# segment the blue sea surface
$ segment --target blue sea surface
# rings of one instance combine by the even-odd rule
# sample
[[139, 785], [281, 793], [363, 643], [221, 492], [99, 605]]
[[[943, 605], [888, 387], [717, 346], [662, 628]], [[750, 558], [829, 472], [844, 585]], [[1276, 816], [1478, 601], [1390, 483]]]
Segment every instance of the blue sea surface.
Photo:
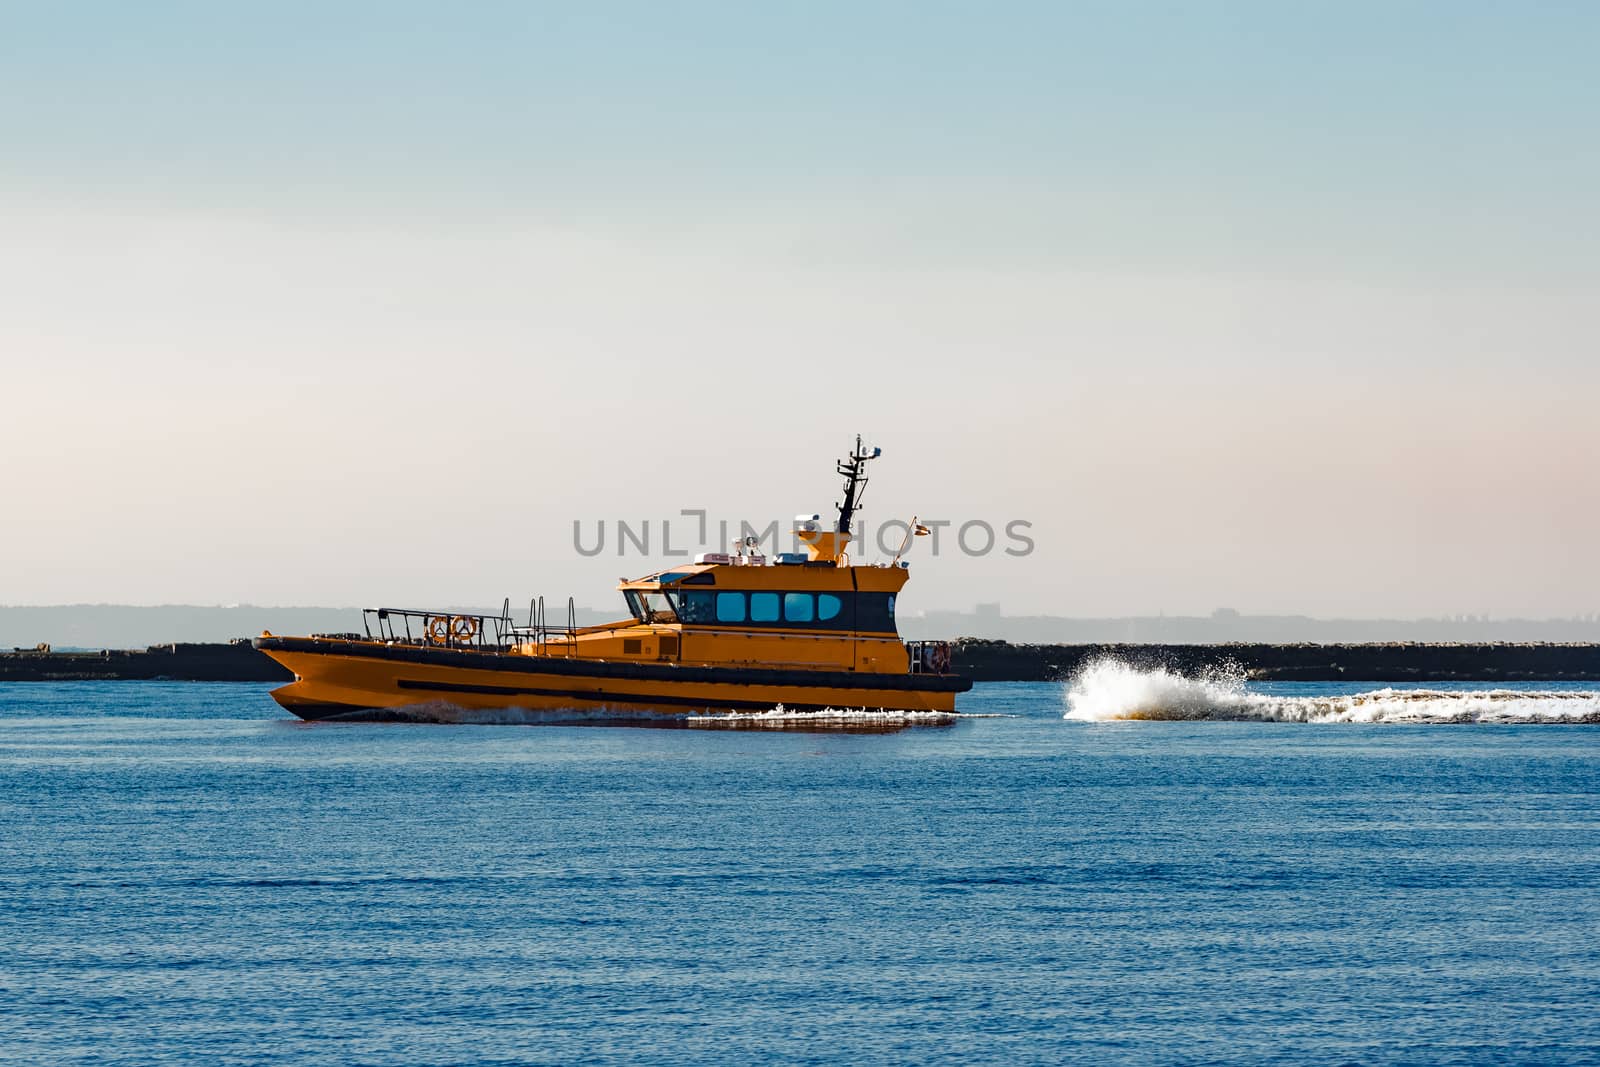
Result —
[[[285, 716], [258, 684], [114, 683], [0, 684], [0, 1062], [24, 1064], [462, 1064], [708, 1062], [1492, 1064], [1600, 1062], [1600, 729], [1592, 725], [1067, 721], [1063, 685], [983, 684], [962, 699], [962, 712], [1000, 715], [882, 734], [555, 726], [301, 723]], [[1276, 686], [1258, 694], [1325, 699], [1375, 686]]]

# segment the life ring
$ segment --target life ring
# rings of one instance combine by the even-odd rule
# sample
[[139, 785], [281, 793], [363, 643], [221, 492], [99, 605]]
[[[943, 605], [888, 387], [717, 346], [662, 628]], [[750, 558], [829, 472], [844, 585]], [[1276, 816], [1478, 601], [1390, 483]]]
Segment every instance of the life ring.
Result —
[[445, 615], [428, 616], [426, 622], [427, 636], [430, 643], [442, 645], [448, 643], [451, 633], [452, 617]]
[[477, 618], [469, 616], [454, 616], [450, 622], [450, 635], [455, 641], [463, 643], [472, 641], [477, 635], [479, 631], [479, 622]]

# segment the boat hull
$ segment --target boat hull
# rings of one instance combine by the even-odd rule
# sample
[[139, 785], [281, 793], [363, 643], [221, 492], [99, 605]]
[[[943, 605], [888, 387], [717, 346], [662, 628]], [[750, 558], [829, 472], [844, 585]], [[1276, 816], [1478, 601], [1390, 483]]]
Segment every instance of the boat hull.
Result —
[[907, 675], [741, 667], [707, 667], [657, 662], [632, 663], [312, 638], [261, 637], [255, 646], [294, 673], [297, 680], [272, 692], [279, 705], [305, 720], [357, 717], [373, 712], [442, 703], [466, 709], [574, 710], [592, 717], [768, 710], [780, 705], [791, 711], [856, 708], [914, 711], [954, 712], [956, 695], [971, 688], [969, 679], [946, 675]]

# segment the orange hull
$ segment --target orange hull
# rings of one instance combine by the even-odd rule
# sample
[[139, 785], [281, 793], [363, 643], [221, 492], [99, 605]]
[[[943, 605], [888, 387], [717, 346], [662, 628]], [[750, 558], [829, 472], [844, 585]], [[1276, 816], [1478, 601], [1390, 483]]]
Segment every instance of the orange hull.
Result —
[[590, 712], [649, 713], [764, 711], [781, 705], [788, 710], [865, 709], [954, 712], [956, 695], [970, 688], [970, 681], [960, 677], [735, 667], [700, 667], [661, 663], [631, 663], [495, 652], [392, 646], [376, 642], [313, 638], [262, 637], [255, 645], [294, 673], [297, 680], [272, 693], [283, 707], [305, 719], [322, 719], [373, 709], [393, 709], [439, 701], [467, 709], [520, 708], [539, 710], [568, 709]]

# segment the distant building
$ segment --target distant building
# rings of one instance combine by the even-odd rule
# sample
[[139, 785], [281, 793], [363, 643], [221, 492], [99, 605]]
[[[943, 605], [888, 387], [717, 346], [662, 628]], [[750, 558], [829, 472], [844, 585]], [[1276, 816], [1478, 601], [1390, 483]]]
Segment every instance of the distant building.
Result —
[[1000, 602], [992, 602], [990, 603], [979, 603], [975, 605], [974, 611], [974, 615], [980, 618], [999, 618], [1002, 614]]

